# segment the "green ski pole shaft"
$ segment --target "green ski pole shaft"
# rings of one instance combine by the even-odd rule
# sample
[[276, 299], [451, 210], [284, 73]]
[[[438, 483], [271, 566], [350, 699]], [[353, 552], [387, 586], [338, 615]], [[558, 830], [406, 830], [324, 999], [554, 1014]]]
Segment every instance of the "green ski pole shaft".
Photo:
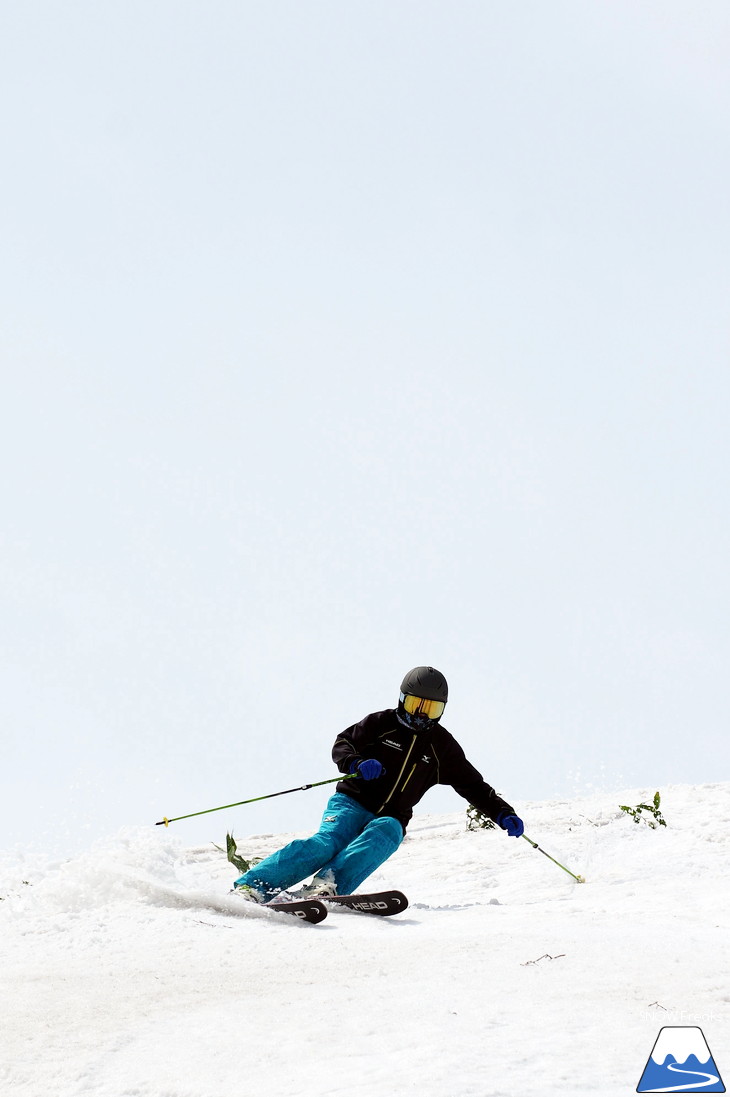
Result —
[[535, 849], [542, 853], [567, 873], [575, 880], [580, 883], [586, 882], [584, 877], [581, 875], [576, 875], [558, 861], [544, 850], [535, 842], [534, 842], [524, 834], [521, 836]]
[[253, 798], [246, 800], [180, 816], [171, 818], [165, 817], [154, 825], [168, 825], [172, 822], [178, 821], [225, 809], [252, 803], [282, 795], [310, 789], [316, 787], [353, 778], [355, 774], [347, 774], [325, 780], [306, 784], [289, 789]]

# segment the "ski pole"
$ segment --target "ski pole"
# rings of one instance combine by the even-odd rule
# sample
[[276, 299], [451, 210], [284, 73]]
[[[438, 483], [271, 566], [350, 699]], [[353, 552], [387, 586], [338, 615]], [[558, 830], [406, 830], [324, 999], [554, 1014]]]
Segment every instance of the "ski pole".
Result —
[[586, 882], [585, 877], [573, 873], [539, 846], [539, 845], [524, 834], [522, 836], [534, 849], [538, 850], [542, 853], [577, 881], [577, 882], [582, 883]]
[[168, 825], [172, 822], [238, 806], [260, 801], [269, 798], [309, 789], [330, 783], [349, 779], [358, 775], [355, 774], [347, 774], [321, 781], [307, 784], [293, 788], [253, 798], [246, 800], [177, 817], [169, 818], [165, 817], [154, 825]]

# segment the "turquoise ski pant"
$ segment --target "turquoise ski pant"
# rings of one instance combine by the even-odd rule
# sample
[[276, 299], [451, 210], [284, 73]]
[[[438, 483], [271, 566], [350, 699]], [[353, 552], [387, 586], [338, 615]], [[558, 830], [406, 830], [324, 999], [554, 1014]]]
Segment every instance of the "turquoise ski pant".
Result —
[[403, 838], [403, 827], [394, 817], [376, 816], [351, 797], [342, 793], [335, 793], [328, 801], [319, 830], [309, 838], [295, 840], [264, 859], [235, 881], [234, 886], [248, 885], [262, 891], [270, 898], [313, 875], [332, 874], [339, 894], [350, 894], [397, 849]]

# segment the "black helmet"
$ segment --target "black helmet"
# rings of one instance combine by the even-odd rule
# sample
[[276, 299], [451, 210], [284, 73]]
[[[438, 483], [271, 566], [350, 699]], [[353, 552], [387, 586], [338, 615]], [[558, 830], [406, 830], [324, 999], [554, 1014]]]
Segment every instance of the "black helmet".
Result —
[[441, 718], [448, 695], [447, 681], [439, 671], [431, 667], [417, 667], [410, 671], [405, 677], [402, 683], [397, 714], [400, 721], [413, 730], [425, 730], [431, 727]]
[[444, 675], [433, 667], [427, 666], [420, 666], [413, 669], [406, 674], [401, 685], [401, 693], [446, 703], [448, 699], [448, 686]]

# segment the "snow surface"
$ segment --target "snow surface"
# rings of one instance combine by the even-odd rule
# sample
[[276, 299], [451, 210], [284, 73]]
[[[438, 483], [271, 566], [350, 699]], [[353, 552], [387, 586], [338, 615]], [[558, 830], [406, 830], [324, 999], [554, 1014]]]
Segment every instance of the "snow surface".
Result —
[[[645, 788], [578, 799], [521, 804], [527, 834], [588, 882], [580, 886], [527, 843], [495, 831], [467, 832], [464, 813], [416, 817], [399, 852], [367, 883], [402, 888], [412, 901], [407, 912], [391, 920], [335, 911], [318, 927], [256, 909], [227, 893], [235, 872], [213, 845], [186, 849], [184, 827], [127, 830], [67, 862], [48, 862], [21, 850], [0, 854], [0, 951], [3, 1013], [0, 1034], [0, 1093], [5, 1097], [224, 1097], [254, 1094], [327, 1095], [417, 1094], [421, 1097], [496, 1097], [633, 1093], [662, 1025], [700, 1025], [721, 1073], [730, 1074], [730, 783], [662, 788], [662, 810], [669, 826], [656, 830], [632, 822], [617, 806], [647, 801], [655, 790]], [[264, 855], [293, 835], [237, 836], [241, 854]]]

